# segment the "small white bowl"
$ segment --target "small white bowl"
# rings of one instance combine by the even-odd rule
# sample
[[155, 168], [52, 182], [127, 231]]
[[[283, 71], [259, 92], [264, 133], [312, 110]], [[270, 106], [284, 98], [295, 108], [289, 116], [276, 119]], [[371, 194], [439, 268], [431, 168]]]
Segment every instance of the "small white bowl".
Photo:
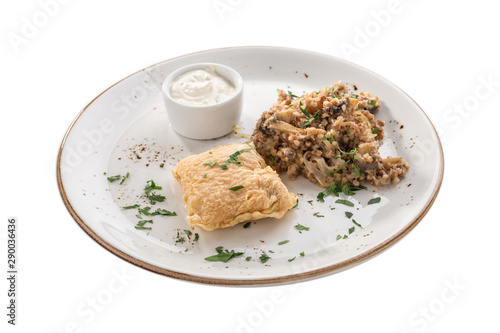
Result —
[[[210, 139], [223, 136], [231, 132], [234, 125], [238, 122], [241, 115], [243, 102], [243, 80], [239, 73], [227, 66], [215, 63], [198, 63], [182, 67], [169, 74], [164, 81], [162, 89], [164, 102], [171, 125], [176, 132], [186, 137], [194, 139]], [[172, 84], [178, 77], [187, 72], [192, 70], [201, 69], [210, 70], [210, 68], [215, 68], [215, 72], [229, 81], [235, 88], [235, 94], [228, 99], [219, 103], [208, 105], [189, 105], [178, 102], [171, 95], [170, 89]]]

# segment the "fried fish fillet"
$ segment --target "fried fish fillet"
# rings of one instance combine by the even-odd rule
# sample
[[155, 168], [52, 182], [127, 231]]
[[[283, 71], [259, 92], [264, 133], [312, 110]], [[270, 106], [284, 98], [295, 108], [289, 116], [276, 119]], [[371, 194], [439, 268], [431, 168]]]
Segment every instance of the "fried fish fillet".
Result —
[[202, 228], [209, 231], [232, 226], [242, 222], [255, 220], [270, 217], [281, 218], [289, 209], [293, 207], [297, 199], [295, 195], [289, 192], [277, 173], [269, 167], [258, 153], [248, 145], [239, 143], [233, 143], [216, 147], [201, 154], [189, 156], [178, 163], [175, 170], [171, 170], [174, 176], [180, 183], [184, 193], [183, 197], [189, 214], [187, 218], [190, 226]]

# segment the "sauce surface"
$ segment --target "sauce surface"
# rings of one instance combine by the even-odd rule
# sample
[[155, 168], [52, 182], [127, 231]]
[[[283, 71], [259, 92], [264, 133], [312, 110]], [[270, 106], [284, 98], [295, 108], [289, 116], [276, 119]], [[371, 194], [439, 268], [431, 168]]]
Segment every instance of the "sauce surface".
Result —
[[170, 93], [173, 99], [182, 104], [203, 106], [208, 105], [212, 105], [223, 102], [228, 99], [236, 93], [235, 87], [225, 78], [215, 72], [215, 67], [211, 66], [208, 70], [200, 69], [192, 70], [184, 73], [175, 79], [170, 88]]

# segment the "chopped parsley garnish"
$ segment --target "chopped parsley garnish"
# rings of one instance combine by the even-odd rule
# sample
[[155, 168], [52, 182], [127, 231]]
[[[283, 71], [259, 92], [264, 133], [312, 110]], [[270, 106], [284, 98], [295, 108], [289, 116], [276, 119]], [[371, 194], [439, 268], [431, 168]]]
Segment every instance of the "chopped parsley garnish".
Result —
[[302, 225], [300, 224], [298, 224], [294, 226], [297, 230], [302, 230], [309, 231], [310, 228]]
[[354, 207], [354, 205], [351, 201], [343, 199], [338, 199], [334, 202], [341, 204], [343, 204], [347, 206]]
[[360, 174], [360, 169], [358, 168], [356, 164], [354, 164], [354, 170], [357, 177], [359, 178], [361, 173]]
[[189, 236], [193, 234], [192, 233], [190, 230], [184, 230], [185, 233], [187, 233], [185, 234]]
[[283, 245], [288, 243], [289, 241], [290, 240], [285, 240], [280, 242], [279, 241], [278, 245]]
[[225, 163], [220, 163], [219, 165], [223, 170], [227, 170], [228, 168], [227, 164]]
[[244, 228], [249, 228], [251, 226], [251, 222], [248, 222], [244, 224], [243, 227]]
[[296, 259], [296, 257], [292, 257], [294, 258], [288, 259], [288, 262], [291, 262]]
[[350, 219], [353, 215], [353, 213], [346, 211], [345, 212], [345, 216]]
[[120, 185], [124, 183], [127, 178], [128, 180], [129, 174], [129, 173], [128, 171], [126, 175], [125, 175], [120, 183]]
[[113, 182], [120, 179], [121, 177], [121, 175], [117, 175], [113, 176], [107, 177], [107, 179], [109, 182]]
[[163, 163], [158, 166], [161, 168], [165, 167], [164, 166], [164, 163]]
[[333, 86], [335, 87], [329, 88], [333, 91], [331, 92], [335, 92], [340, 88], [337, 86]]
[[140, 219], [142, 219], [142, 216], [140, 214], [136, 214], [135, 216]]
[[197, 233], [195, 233], [195, 238], [194, 236], [193, 242], [197, 242], [199, 239], [199, 234]]
[[217, 162], [217, 160], [214, 160], [210, 162], [205, 162], [202, 164], [207, 165], [211, 167], [214, 166]]
[[302, 113], [308, 118], [312, 117], [311, 116], [308, 112], [307, 109], [308, 111], [308, 106], [307, 104], [305, 108], [302, 108], [302, 102], [299, 103], [299, 108]]
[[260, 259], [262, 263], [265, 263], [270, 259], [272, 258], [270, 257], [265, 253], [264, 253], [258, 258]]
[[367, 204], [369, 205], [373, 204], [378, 203], [382, 200], [381, 199], [380, 197], [375, 197], [377, 198], [373, 198], [369, 200]]
[[374, 127], [372, 130], [372, 134], [377, 134], [379, 131], [379, 127]]
[[153, 228], [149, 227], [145, 227], [143, 226], [147, 223], [153, 223], [153, 221], [151, 220], [141, 220], [139, 221], [138, 221], [136, 226], [135, 227], [136, 229], [141, 230], [150, 230]]
[[303, 124], [299, 127], [303, 129], [304, 128], [310, 124], [315, 120], [319, 113], [319, 110], [315, 115], [307, 119], [307, 121], [303, 123]]
[[130, 209], [139, 208], [139, 205], [137, 204], [135, 204], [133, 205], [121, 207], [124, 209]]
[[274, 251], [273, 250], [269, 250], [270, 253], [274, 253]]
[[357, 99], [358, 97], [358, 95], [352, 94], [350, 94], [350, 98]]
[[334, 180], [335, 184], [328, 187], [325, 191], [321, 192], [317, 195], [317, 200], [321, 202], [324, 202], [324, 197], [328, 195], [328, 194], [332, 194], [337, 197], [339, 197], [338, 190], [339, 190], [337, 184], [336, 180]]
[[376, 101], [372, 101], [371, 100], [370, 105], [375, 105], [378, 103]]
[[151, 201], [149, 202], [153, 205], [157, 202], [163, 202], [166, 198], [165, 196], [154, 194], [149, 195], [148, 193], [147, 198]]
[[355, 193], [351, 191], [351, 186], [347, 184], [346, 184], [342, 186], [342, 192], [347, 195], [349, 196], [350, 195], [354, 195]]
[[246, 261], [250, 261], [252, 257], [251, 256], [247, 256], [245, 259]]
[[224, 247], [220, 246], [216, 248], [217, 253], [219, 254], [204, 258], [207, 261], [218, 262], [218, 261], [226, 263], [228, 261], [233, 258], [245, 254], [242, 252], [236, 252], [233, 250], [230, 251], [226, 249], [227, 250], [223, 251], [223, 248]]
[[275, 160], [273, 156], [269, 157], [269, 159], [270, 163], [274, 163]]
[[140, 213], [147, 216], [153, 216], [158, 214], [151, 213], [149, 212], [151, 208], [147, 206], [139, 210], [139, 214]]
[[135, 226], [135, 229], [140, 230], [152, 230], [152, 229], [151, 227]]
[[342, 237], [341, 235], [337, 235], [336, 239], [337, 241], [343, 238]]
[[351, 228], [349, 228], [348, 232], [349, 230], [349, 234], [351, 234], [355, 231], [355, 227], [354, 226]]
[[201, 176], [203, 177], [201, 178], [206, 178], [207, 176], [207, 174], [205, 174]]
[[340, 147], [337, 149], [341, 152], [341, 156], [336, 158], [342, 158], [349, 157], [349, 156], [354, 160], [357, 149], [356, 147], [355, 147], [348, 152], [344, 152]]
[[357, 226], [361, 228], [364, 228], [362, 226], [353, 219], [351, 221]]
[[297, 207], [299, 203], [299, 199], [297, 198], [296, 202], [292, 208], [291, 209], [291, 210], [297, 208]]
[[295, 95], [289, 90], [287, 91], [288, 95], [289, 95], [293, 98], [297, 98], [300, 96]]
[[161, 190], [162, 188], [161, 186], [157, 186], [153, 180], [150, 180], [146, 182], [148, 183], [144, 189], [145, 192], [147, 193], [153, 190]]
[[308, 200], [307, 202], [312, 205], [313, 200]]
[[322, 215], [316, 214], [315, 216], [319, 218], [321, 218], [325, 216], [323, 215]]
[[300, 256], [304, 257], [305, 255], [304, 251], [303, 250], [300, 254]]
[[175, 242], [177, 243], [181, 243], [185, 242], [185, 238], [183, 237], [178, 238]]
[[234, 163], [237, 165], [241, 165], [242, 163], [242, 162], [238, 160], [238, 156], [243, 153], [249, 151], [253, 149], [254, 148], [248, 148], [244, 149], [237, 151], [229, 156], [229, 158], [225, 163], [229, 164]]
[[340, 167], [332, 171], [331, 171], [326, 172], [329, 174], [333, 174], [338, 172], [342, 170], [344, 166], [345, 166], [351, 161], [347, 160], [349, 161], [344, 162]]
[[345, 239], [348, 238], [348, 237], [349, 236], [345, 235], [341, 238]]
[[241, 185], [237, 186], [235, 186], [230, 188], [229, 190], [234, 191], [240, 190], [241, 189], [245, 187]]
[[165, 209], [158, 208], [153, 214], [161, 215], [166, 216], [177, 216], [176, 212], [171, 212]]
[[[338, 148], [338, 149], [341, 154], [335, 158], [337, 159], [342, 158], [342, 159], [346, 158], [347, 159], [340, 167], [335, 170], [325, 172], [328, 174], [333, 174], [338, 172], [342, 170], [348, 163], [353, 162], [356, 174], [357, 176], [359, 171], [359, 170], [355, 164], [355, 155], [357, 150], [355, 146], [352, 150], [348, 152], [344, 152], [339, 146]], [[341, 181], [340, 184], [342, 183]]]

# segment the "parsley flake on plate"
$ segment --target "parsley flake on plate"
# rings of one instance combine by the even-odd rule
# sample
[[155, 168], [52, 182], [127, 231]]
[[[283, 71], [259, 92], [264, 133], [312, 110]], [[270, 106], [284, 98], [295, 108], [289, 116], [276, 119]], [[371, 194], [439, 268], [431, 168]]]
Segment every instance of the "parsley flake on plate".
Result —
[[113, 176], [107, 177], [107, 179], [109, 182], [113, 182], [120, 179], [121, 177], [121, 175], [117, 175]]
[[145, 192], [148, 193], [153, 190], [161, 190], [162, 188], [161, 186], [157, 186], [153, 180], [148, 180], [147, 183], [146, 187], [144, 189]]
[[362, 226], [353, 219], [351, 221], [357, 226], [361, 228], [364, 228]]
[[125, 175], [120, 183], [120, 185], [124, 183], [125, 181], [126, 180], [127, 180], [129, 176], [129, 172], [128, 171], [126, 175]]
[[343, 204], [350, 207], [354, 207], [354, 205], [351, 201], [343, 199], [338, 199], [334, 202], [341, 204]]
[[157, 215], [170, 216], [177, 216], [176, 212], [171, 212], [165, 209], [158, 208], [154, 213], [157, 213]]
[[270, 257], [265, 253], [264, 253], [258, 258], [260, 259], [262, 263], [265, 263], [270, 259], [272, 258]]
[[142, 230], [150, 230], [153, 228], [149, 227], [145, 227], [143, 226], [147, 223], [153, 223], [153, 221], [151, 220], [140, 220], [139, 222], [138, 220], [136, 227], [135, 225], [135, 229]]
[[294, 226], [297, 230], [302, 230], [309, 231], [310, 228], [302, 225], [300, 224], [298, 224]]
[[162, 202], [164, 201], [166, 197], [161, 195], [153, 194], [149, 195], [148, 193], [147, 198], [151, 201], [149, 202], [153, 205], [157, 202]]
[[207, 261], [218, 262], [218, 261], [226, 263], [228, 261], [233, 258], [245, 254], [242, 252], [236, 252], [233, 250], [230, 251], [226, 249], [227, 250], [223, 251], [223, 248], [224, 247], [220, 246], [216, 248], [217, 253], [219, 254], [204, 258]]
[[139, 205], [137, 204], [133, 204], [135, 205], [131, 205], [122, 207], [124, 209], [130, 209], [139, 208]]

